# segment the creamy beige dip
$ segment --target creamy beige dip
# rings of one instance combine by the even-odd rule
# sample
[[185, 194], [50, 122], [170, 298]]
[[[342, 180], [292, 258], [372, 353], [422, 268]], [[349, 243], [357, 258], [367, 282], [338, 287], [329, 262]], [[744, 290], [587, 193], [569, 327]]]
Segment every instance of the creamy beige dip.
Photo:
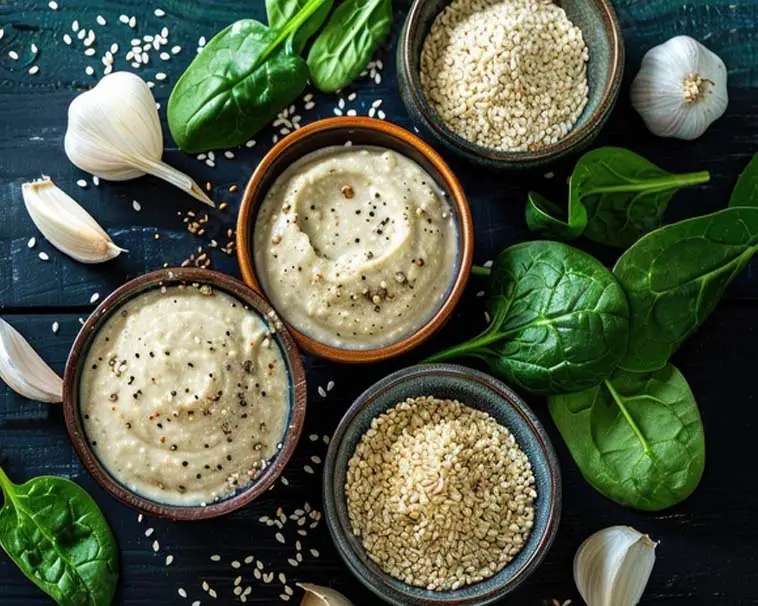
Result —
[[110, 317], [95, 336], [80, 379], [80, 403], [85, 433], [100, 461], [115, 479], [136, 493], [158, 502], [175, 505], [208, 504], [227, 496], [256, 477], [280, 448], [290, 410], [290, 390], [286, 363], [266, 321], [235, 298], [207, 286], [194, 285], [152, 289], [130, 301]]
[[449, 204], [431, 176], [415, 162], [391, 150], [375, 147], [339, 147], [329, 147], [307, 155], [282, 172], [266, 196], [259, 211], [254, 234], [255, 265], [262, 287], [281, 316], [295, 328], [319, 342], [344, 349], [372, 349], [389, 345], [415, 333], [440, 308], [452, 283], [457, 263], [458, 234]]

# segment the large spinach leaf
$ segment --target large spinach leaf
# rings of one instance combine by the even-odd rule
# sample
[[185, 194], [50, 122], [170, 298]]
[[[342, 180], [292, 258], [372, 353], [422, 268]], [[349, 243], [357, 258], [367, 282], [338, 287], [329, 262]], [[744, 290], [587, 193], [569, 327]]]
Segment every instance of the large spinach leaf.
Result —
[[197, 56], [180, 78], [170, 96], [167, 111], [168, 123], [173, 138], [182, 150], [191, 153], [240, 145], [273, 119], [282, 108], [292, 102], [305, 88], [308, 78], [308, 70], [305, 61], [294, 53], [287, 41], [327, 0], [308, 0], [304, 7], [280, 29], [270, 29], [258, 21], [246, 19], [235, 22], [217, 34]]
[[[305, 7], [309, 0], [266, 0], [266, 13], [269, 27], [273, 29], [281, 29], [285, 27], [288, 21], [294, 17], [298, 11]], [[329, 0], [318, 8], [313, 14], [292, 36], [292, 44], [294, 53], [300, 55], [309, 38], [317, 32], [326, 19], [333, 5], [333, 0]]]
[[321, 91], [329, 93], [342, 89], [358, 76], [365, 67], [380, 44], [390, 31], [392, 20], [392, 9], [391, 0], [345, 0], [336, 9], [326, 25], [314, 42], [308, 55], [307, 61], [313, 83]]
[[663, 214], [671, 198], [678, 189], [707, 182], [710, 178], [708, 171], [680, 175], [666, 172], [642, 157], [626, 149], [613, 147], [602, 147], [584, 154], [577, 163], [572, 174], [569, 187], [568, 218], [562, 221], [556, 213], [556, 206], [539, 197], [530, 196], [527, 207], [527, 220], [529, 227], [535, 231], [564, 239], [572, 239], [582, 233], [590, 240], [625, 249], [645, 234], [661, 225]]
[[758, 206], [758, 154], [755, 154], [746, 168], [741, 174], [732, 193], [729, 204], [731, 207], [740, 206]]
[[623, 292], [611, 273], [594, 258], [579, 250], [558, 242], [539, 241], [515, 245], [501, 252], [492, 268], [489, 305], [492, 321], [482, 334], [467, 342], [436, 354], [426, 361], [433, 362], [464, 356], [479, 358], [487, 362], [494, 372], [518, 387], [536, 393], [550, 394], [580, 391], [599, 383], [612, 372], [625, 352], [629, 335], [628, 306]]
[[118, 577], [118, 548], [114, 537], [105, 519], [93, 499], [75, 483], [61, 478], [46, 476], [34, 478], [22, 485], [14, 485], [0, 468], [0, 486], [4, 495], [4, 503], [0, 511], [0, 544], [25, 575], [59, 604], [66, 606], [105, 606], [110, 604], [115, 591]]
[[671, 364], [656, 372], [639, 374], [620, 371], [599, 385], [579, 393], [550, 397], [549, 403], [550, 412], [583, 476], [597, 490], [614, 501], [643, 510], [659, 510], [675, 505], [689, 496], [696, 488], [704, 471], [705, 447], [703, 427], [695, 400], [685, 379]]
[[695, 331], [712, 312], [730, 283], [758, 250], [758, 208], [736, 207], [661, 228], [642, 238], [622, 255], [613, 271], [629, 299], [631, 326], [629, 352], [619, 365], [624, 369], [638, 372], [653, 371], [664, 367], [673, 353], [686, 338]]

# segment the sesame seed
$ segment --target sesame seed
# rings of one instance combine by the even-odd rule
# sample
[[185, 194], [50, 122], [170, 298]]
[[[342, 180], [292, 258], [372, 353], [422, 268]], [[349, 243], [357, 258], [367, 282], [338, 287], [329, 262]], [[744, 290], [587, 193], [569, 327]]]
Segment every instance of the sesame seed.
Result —
[[52, 324], [52, 330], [53, 334], [57, 334], [60, 326], [58, 321], [54, 321]]
[[275, 536], [275, 538], [279, 543], [284, 544], [285, 542], [285, 540], [282, 534], [278, 532], [277, 532]]
[[86, 188], [88, 184], [86, 180], [84, 179], [78, 179], [76, 183], [79, 187], [84, 188]]
[[100, 178], [97, 176], [95, 175], [92, 177], [93, 183], [95, 186], [99, 186], [100, 184]]
[[63, 35], [63, 40], [65, 44], [70, 45], [72, 44], [72, 40], [71, 36], [67, 33]]
[[156, 540], [155, 540], [152, 545], [152, 548], [154, 552], [158, 552], [160, 548], [159, 542]]
[[96, 50], [93, 48], [87, 48], [84, 52], [85, 55], [88, 56], [93, 56], [96, 54]]
[[174, 556], [169, 554], [169, 555], [166, 556], [165, 564], [166, 566], [170, 566], [173, 562], [174, 560]]
[[54, 1], [56, 0], [50, 0], [52, 1], [48, 2], [48, 6], [52, 11], [58, 10], [59, 6], [58, 2]]
[[96, 18], [97, 23], [102, 26], [106, 25], [107, 23], [106, 19], [101, 15], [98, 15]]
[[326, 391], [331, 391], [334, 387], [335, 386], [335, 382], [332, 380], [330, 380], [327, 385], [326, 389], [328, 390]]
[[93, 293], [91, 297], [90, 298], [90, 302], [91, 304], [96, 302], [98, 301], [100, 297], [99, 293]]
[[326, 392], [322, 386], [319, 386], [317, 390], [320, 397], [325, 398], [327, 394], [326, 393]]
[[221, 556], [217, 554], [215, 554], [210, 556], [210, 560], [216, 562], [220, 561], [221, 560]]
[[136, 17], [132, 16], [129, 20], [128, 24], [130, 28], [134, 29], [136, 26]]
[[235, 569], [239, 569], [241, 567], [241, 563], [239, 561], [235, 560], [231, 562], [231, 567]]
[[110, 47], [110, 52], [115, 55], [116, 54], [117, 54], [119, 50], [119, 44], [114, 42]]
[[182, 49], [182, 47], [178, 45], [171, 47], [171, 53], [175, 55], [180, 53]]
[[304, 469], [305, 472], [312, 475], [315, 473], [312, 467], [311, 466], [306, 464], [303, 469]]
[[128, 24], [129, 22], [129, 18], [127, 15], [123, 14], [119, 16], [119, 21], [124, 24]]
[[19, 56], [17, 52], [12, 50], [8, 52], [8, 56], [14, 61], [19, 59]]
[[32, 54], [36, 55], [39, 51], [38, 46], [35, 44], [33, 42], [30, 46], [30, 51], [31, 49]]
[[28, 241], [27, 243], [27, 247], [31, 249], [32, 247], [33, 249], [36, 244], [36, 239], [35, 237], [31, 237]]
[[136, 212], [140, 212], [141, 210], [141, 205], [137, 200], [133, 200], [132, 205], [133, 208]]
[[85, 69], [85, 73], [90, 76], [92, 76], [94, 73], [94, 68], [91, 66], [87, 66]]
[[44, 252], [40, 252], [38, 255], [39, 259], [43, 261], [47, 261], [49, 260], [49, 256], [48, 254]]
[[155, 74], [155, 79], [159, 81], [162, 81], [166, 79], [167, 77], [167, 75], [166, 74], [162, 72], [159, 72]]
[[169, 53], [165, 52], [161, 52], [159, 56], [161, 60], [166, 61], [170, 60], [171, 56]]
[[156, 8], [154, 11], [154, 15], [159, 18], [164, 17], [166, 14], [165, 10], [164, 10], [160, 8]]
[[233, 159], [235, 156], [233, 152], [228, 150], [224, 152], [224, 156], [228, 159]]
[[311, 554], [314, 558], [318, 558], [320, 555], [319, 551], [315, 549], [310, 549], [310, 552]]
[[181, 587], [177, 590], [178, 595], [183, 598], [187, 598], [187, 593], [185, 589]]

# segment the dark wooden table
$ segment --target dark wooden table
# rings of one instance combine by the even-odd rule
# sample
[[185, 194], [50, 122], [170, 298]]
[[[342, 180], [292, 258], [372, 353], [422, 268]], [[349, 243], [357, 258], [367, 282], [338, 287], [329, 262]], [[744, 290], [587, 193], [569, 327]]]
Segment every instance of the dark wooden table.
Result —
[[[136, 70], [148, 79], [163, 71], [169, 76], [153, 90], [164, 105], [172, 84], [193, 56], [200, 36], [211, 37], [220, 27], [240, 17], [263, 17], [263, 0], [167, 0], [159, 5], [141, 0], [59, 0], [60, 10], [52, 11], [45, 0], [3, 0], [0, 7], [0, 135], [0, 313], [29, 339], [56, 370], [61, 371], [81, 319], [93, 310], [92, 293], [103, 296], [128, 279], [168, 263], [177, 264], [233, 225], [240, 195], [227, 192], [232, 183], [242, 187], [277, 132], [272, 127], [259, 134], [255, 148], [236, 150], [234, 160], [217, 153], [215, 169], [176, 150], [167, 136], [165, 159], [213, 188], [213, 198], [230, 202], [228, 210], [212, 213], [209, 234], [201, 239], [188, 233], [176, 211], [203, 210], [192, 199], [153, 178], [94, 187], [91, 178], [70, 165], [62, 150], [68, 104], [78, 92], [92, 86], [103, 69], [99, 59], [113, 41], [120, 45], [116, 69], [131, 69], [123, 58], [131, 38], [169, 29], [169, 47], [178, 44], [185, 50], [164, 63], [153, 53], [149, 66]], [[326, 447], [319, 437], [332, 432], [343, 411], [362, 390], [393, 369], [412, 364], [431, 351], [470, 335], [484, 321], [475, 278], [449, 326], [423, 349], [394, 362], [355, 370], [308, 357], [309, 409], [303, 439], [285, 474], [289, 480], [243, 511], [217, 521], [189, 525], [144, 518], [109, 498], [82, 469], [66, 435], [60, 407], [25, 401], [0, 383], [0, 452], [6, 472], [18, 482], [42, 473], [73, 477], [99, 501], [118, 538], [123, 564], [116, 604], [234, 604], [233, 581], [242, 574], [241, 587], [252, 585], [249, 603], [278, 604], [282, 584], [257, 582], [250, 566], [231, 567], [249, 554], [266, 562], [266, 570], [285, 571], [289, 582], [302, 581], [334, 585], [360, 606], [379, 603], [351, 575], [336, 554], [323, 523], [303, 540], [306, 561], [296, 569], [288, 565], [297, 536], [292, 525], [285, 526], [286, 545], [276, 543], [273, 530], [258, 522], [260, 515], [272, 515], [279, 506], [288, 514], [308, 502], [320, 510], [320, 466], [309, 462], [312, 455], [324, 456]], [[532, 606], [554, 598], [581, 603], [572, 580], [572, 558], [579, 543], [593, 531], [610, 524], [630, 524], [659, 540], [658, 559], [643, 604], [675, 606], [758, 604], [758, 488], [754, 466], [758, 415], [755, 392], [758, 363], [758, 264], [754, 263], [739, 278], [713, 316], [675, 357], [699, 401], [706, 429], [709, 462], [701, 486], [686, 503], [660, 514], [641, 514], [605, 500], [582, 480], [549, 417], [542, 398], [528, 398], [554, 440], [564, 470], [564, 517], [555, 545], [539, 571], [503, 604]], [[677, 195], [666, 218], [675, 219], [724, 208], [735, 178], [755, 150], [758, 136], [758, 3], [751, 0], [616, 0], [628, 50], [627, 74], [619, 103], [599, 143], [628, 146], [672, 171], [711, 170], [712, 183]], [[646, 50], [676, 34], [693, 34], [722, 56], [729, 68], [731, 101], [727, 114], [696, 142], [668, 141], [651, 136], [628, 103], [628, 86]], [[477, 236], [475, 260], [484, 262], [505, 246], [530, 238], [522, 218], [526, 191], [531, 188], [562, 198], [572, 161], [529, 173], [493, 174], [446, 155], [470, 196]], [[21, 184], [45, 173], [86, 207], [130, 253], [108, 264], [87, 267], [59, 254], [39, 236], [22, 204]], [[373, 100], [382, 99], [387, 119], [412, 127], [395, 91], [394, 44], [406, 8], [397, 0], [392, 44], [379, 53], [384, 65], [381, 84], [362, 79], [349, 89], [358, 96], [346, 106], [366, 115]], [[0, 605], [31, 606], [50, 603], [4, 555], [0, 555]], [[81, 40], [68, 47], [62, 40], [74, 19], [96, 32], [97, 55], [85, 57]], [[296, 104], [305, 122], [332, 115], [338, 99], [318, 94], [311, 112]], [[212, 254], [215, 268], [238, 276], [236, 260], [217, 251]], [[618, 252], [580, 242], [610, 264]], [[118, 21], [121, 14], [138, 18], [135, 31]], [[206, 580], [219, 596], [212, 600], [201, 585]], [[157, 5], [167, 10], [163, 19], [153, 15]], [[94, 65], [96, 77], [85, 75], [86, 65]], [[39, 241], [33, 250], [26, 247], [32, 235]], [[37, 258], [40, 250], [50, 254], [48, 263]], [[90, 183], [85, 190], [75, 184], [83, 177]], [[37, 75], [27, 73], [31, 64], [41, 67]], [[97, 25], [97, 15], [105, 16], [108, 25]], [[13, 49], [21, 56], [16, 62], [7, 53]], [[57, 335], [50, 329], [55, 320], [61, 325]], [[133, 209], [132, 200], [141, 202], [141, 213]], [[32, 42], [40, 48], [33, 61]], [[315, 476], [304, 470], [311, 463]]]

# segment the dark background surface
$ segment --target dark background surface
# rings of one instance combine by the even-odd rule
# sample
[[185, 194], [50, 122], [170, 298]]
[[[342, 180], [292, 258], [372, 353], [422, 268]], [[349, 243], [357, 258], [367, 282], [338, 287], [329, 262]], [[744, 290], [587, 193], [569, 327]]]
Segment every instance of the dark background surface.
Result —
[[[264, 17], [263, 0], [167, 0], [161, 4], [136, 0], [59, 0], [60, 10], [51, 12], [46, 1], [0, 1], [0, 25], [6, 32], [0, 43], [0, 311], [60, 373], [81, 319], [94, 309], [89, 299], [96, 291], [102, 298], [122, 282], [167, 263], [177, 264], [216, 234], [233, 226], [240, 195], [227, 193], [232, 183], [243, 187], [277, 129], [263, 130], [254, 149], [238, 149], [232, 161], [218, 153], [215, 169], [177, 151], [167, 138], [164, 159], [214, 187], [213, 199], [231, 203], [226, 211], [212, 213], [210, 234], [201, 239], [186, 232], [176, 211], [203, 210], [191, 198], [153, 178], [93, 187], [90, 178], [68, 163], [63, 150], [67, 106], [77, 92], [92, 86], [103, 69], [99, 59], [113, 41], [120, 44], [116, 69], [131, 69], [123, 59], [131, 38], [170, 28], [169, 47], [179, 43], [185, 50], [165, 63], [153, 51], [149, 66], [137, 70], [146, 80], [161, 70], [170, 76], [153, 91], [164, 105], [174, 81], [193, 56], [198, 40], [241, 16]], [[306, 558], [298, 569], [288, 565], [297, 537], [291, 524], [285, 527], [286, 546], [274, 541], [275, 530], [256, 521], [281, 507], [288, 513], [308, 502], [320, 510], [321, 466], [308, 461], [312, 455], [324, 456], [326, 445], [308, 440], [309, 434], [331, 434], [346, 406], [366, 387], [392, 370], [415, 363], [427, 353], [469, 336], [483, 325], [483, 301], [475, 295], [485, 286], [473, 278], [452, 322], [424, 348], [394, 362], [353, 369], [307, 357], [309, 406], [303, 439], [285, 474], [290, 486], [280, 485], [246, 509], [220, 520], [186, 525], [147, 518], [139, 524], [136, 514], [109, 497], [83, 472], [66, 434], [60, 407], [25, 401], [0, 383], [0, 453], [5, 471], [18, 482], [43, 473], [73, 477], [95, 497], [113, 527], [121, 548], [122, 572], [116, 604], [234, 604], [233, 579], [242, 574], [242, 586], [253, 585], [248, 603], [278, 604], [281, 584], [255, 581], [250, 565], [234, 570], [229, 564], [250, 554], [265, 561], [267, 570], [285, 571], [289, 580], [334, 585], [360, 606], [379, 603], [351, 575], [336, 554], [323, 523], [303, 540]], [[689, 381], [704, 418], [708, 453], [706, 473], [697, 492], [683, 504], [660, 514], [642, 514], [611, 503], [588, 486], [577, 471], [540, 398], [527, 397], [555, 442], [564, 474], [563, 521], [555, 544], [540, 570], [503, 604], [532, 606], [554, 598], [581, 603], [572, 580], [572, 556], [582, 540], [597, 529], [614, 524], [630, 524], [659, 540], [658, 560], [642, 604], [676, 606], [758, 604], [758, 489], [755, 470], [758, 309], [758, 263], [752, 262], [707, 323], [673, 359]], [[598, 143], [627, 146], [672, 171], [711, 170], [711, 184], [677, 194], [666, 217], [672, 220], [724, 208], [736, 177], [758, 146], [758, 71], [755, 48], [758, 1], [616, 0], [628, 50], [625, 83], [617, 106]], [[692, 34], [722, 56], [730, 70], [730, 105], [726, 114], [697, 142], [668, 141], [651, 136], [628, 103], [628, 86], [646, 49], [680, 33]], [[477, 234], [475, 261], [482, 264], [505, 246], [530, 238], [522, 216], [528, 188], [562, 199], [573, 160], [532, 172], [497, 174], [475, 168], [446, 154], [470, 197]], [[83, 266], [60, 254], [40, 237], [23, 207], [20, 184], [44, 173], [82, 203], [130, 253], [100, 266]], [[387, 119], [412, 127], [395, 91], [394, 44], [406, 8], [398, 1], [391, 45], [378, 55], [385, 63], [381, 85], [362, 79], [343, 94], [359, 93], [347, 106], [364, 116], [375, 99], [382, 99]], [[32, 606], [50, 603], [0, 551], [0, 605]], [[97, 55], [85, 58], [81, 41], [69, 47], [61, 41], [74, 19], [97, 32]], [[307, 112], [296, 102], [304, 123], [333, 114], [337, 97], [317, 94], [315, 109]], [[213, 267], [239, 276], [236, 260], [216, 251]], [[618, 252], [580, 242], [581, 246], [612, 264]], [[138, 17], [135, 31], [117, 21], [121, 13]], [[213, 601], [200, 586], [205, 579], [219, 596]], [[332, 379], [335, 387], [324, 397], [318, 393]], [[162, 20], [152, 14], [157, 5], [168, 11]], [[43, 249], [52, 257], [46, 264], [36, 257]], [[96, 67], [96, 77], [84, 75], [85, 65]], [[37, 76], [26, 73], [32, 63], [41, 66]], [[35, 250], [26, 248], [30, 236], [38, 236]], [[87, 190], [75, 186], [79, 178], [88, 178]], [[16, 49], [22, 59], [13, 62], [7, 51]], [[105, 27], [95, 24], [99, 13], [109, 21]], [[308, 462], [317, 470], [314, 476], [302, 470]], [[319, 559], [306, 555], [309, 548], [319, 549]], [[50, 329], [54, 320], [61, 324], [57, 336]], [[143, 207], [138, 214], [131, 205], [136, 198]], [[168, 553], [176, 558], [169, 568], [164, 563]], [[41, 49], [32, 61], [31, 43]], [[187, 600], [178, 596], [180, 586], [188, 592]]]

